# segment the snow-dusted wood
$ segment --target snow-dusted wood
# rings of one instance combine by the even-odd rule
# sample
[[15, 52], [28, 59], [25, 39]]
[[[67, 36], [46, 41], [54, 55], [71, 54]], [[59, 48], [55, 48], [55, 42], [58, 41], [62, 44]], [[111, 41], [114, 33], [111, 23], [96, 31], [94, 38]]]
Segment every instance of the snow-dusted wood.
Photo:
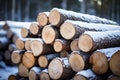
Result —
[[78, 41], [79, 49], [84, 52], [89, 52], [93, 51], [97, 49], [105, 48], [114, 47], [120, 46], [120, 31], [111, 31], [99, 32], [95, 32], [87, 31], [79, 37], [79, 43]]
[[25, 66], [28, 68], [30, 68], [34, 66], [35, 64], [35, 57], [33, 55], [32, 51], [26, 51], [23, 56], [22, 58], [22, 62], [24, 65]]
[[120, 50], [119, 50], [113, 54], [110, 59], [109, 66], [110, 66], [110, 70], [116, 75], [120, 76]]
[[14, 51], [16, 48], [15, 44], [9, 44], [8, 49], [10, 52]]
[[40, 39], [33, 40], [31, 43], [31, 50], [33, 51], [33, 55], [36, 56], [38, 56], [42, 54], [53, 53], [54, 51], [53, 47], [50, 45], [45, 44], [45, 43], [42, 39], [38, 38]]
[[44, 69], [40, 74], [39, 77], [40, 75], [40, 80], [51, 80], [51, 79], [48, 73], [48, 69]]
[[66, 39], [56, 39], [53, 45], [53, 47], [56, 52], [60, 52], [64, 50], [69, 51], [70, 49], [70, 42], [65, 40]]
[[48, 66], [51, 60], [57, 57], [59, 57], [59, 54], [55, 53], [53, 54], [43, 55], [39, 56], [38, 61], [39, 66], [43, 68], [49, 67]]
[[73, 79], [76, 80], [95, 80], [93, 79], [97, 76], [96, 75], [91, 69], [86, 69], [88, 70], [83, 70], [78, 72], [74, 77]]
[[116, 25], [101, 24], [89, 23], [78, 21], [66, 20], [68, 21], [66, 21], [61, 25], [60, 29], [60, 33], [62, 36], [64, 38], [70, 40], [68, 39], [78, 38], [83, 32], [88, 31], [107, 31], [120, 30], [120, 26]]
[[47, 26], [45, 25], [49, 24], [49, 12], [41, 12], [43, 13], [39, 13], [37, 17], [37, 22], [38, 22], [40, 26]]
[[8, 38], [4, 37], [0, 37], [0, 49], [1, 51], [7, 49], [8, 47], [9, 42]]
[[70, 54], [69, 58], [69, 62], [72, 69], [76, 72], [78, 72], [84, 69], [88, 68], [89, 64], [88, 59], [89, 61], [89, 57], [90, 55], [89, 54], [78, 51], [74, 51]]
[[67, 10], [55, 8], [53, 8], [50, 12], [49, 17], [49, 21], [52, 25], [59, 26], [66, 20], [68, 19], [71, 20], [75, 20], [82, 21], [90, 23], [90, 22], [95, 23], [110, 24], [116, 25], [117, 23], [113, 21], [108, 20], [103, 18], [101, 18], [91, 15], [79, 13]]
[[78, 42], [79, 39], [78, 38], [73, 40], [72, 41], [70, 44], [70, 49], [73, 51], [79, 51]]
[[69, 54], [72, 52], [68, 51], [63, 50], [63, 51], [60, 52], [60, 58], [69, 57]]
[[71, 68], [69, 62], [68, 63], [68, 58], [57, 58], [53, 59], [50, 63], [48, 67], [48, 71], [51, 78], [54, 79], [69, 79], [73, 77], [75, 73]]
[[16, 48], [20, 50], [26, 49], [25, 48], [25, 41], [22, 39], [17, 39], [15, 45], [16, 43]]
[[57, 39], [61, 38], [61, 37], [58, 30], [56, 29], [58, 28], [56, 28], [51, 25], [47, 25], [43, 28], [42, 33], [42, 38], [46, 44], [52, 44], [55, 40], [55, 39], [59, 38]]
[[35, 66], [31, 68], [29, 72], [29, 77], [28, 75], [29, 79], [30, 80], [39, 80], [39, 75], [41, 71], [40, 67], [35, 67]]

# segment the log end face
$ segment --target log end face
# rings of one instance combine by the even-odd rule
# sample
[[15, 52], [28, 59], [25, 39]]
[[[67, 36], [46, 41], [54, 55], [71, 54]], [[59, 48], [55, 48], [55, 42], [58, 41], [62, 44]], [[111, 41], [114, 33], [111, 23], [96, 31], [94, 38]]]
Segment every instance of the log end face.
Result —
[[85, 34], [84, 34], [79, 37], [78, 46], [80, 50], [84, 52], [88, 52], [92, 50], [94, 43], [93, 45], [93, 40], [89, 35]]
[[75, 75], [73, 79], [76, 80], [88, 80], [88, 79], [81, 75], [76, 75], [76, 77]]
[[53, 46], [55, 51], [57, 52], [61, 52], [63, 49], [63, 44], [59, 41], [55, 41]]
[[40, 74], [40, 80], [51, 80], [49, 75], [47, 73], [43, 72], [41, 73]]
[[76, 31], [76, 30], [73, 24], [69, 23], [63, 23], [60, 28], [60, 33], [62, 36], [64, 38], [68, 40], [69, 40], [75, 37]]
[[32, 23], [30, 26], [30, 31], [33, 35], [37, 35], [37, 34], [39, 31], [39, 27], [36, 23]]
[[24, 49], [25, 44], [23, 43], [25, 42], [20, 39], [17, 39], [16, 41], [16, 45], [17, 49], [21, 49], [20, 50]]
[[31, 46], [31, 41], [30, 40], [26, 40], [25, 43], [25, 49], [27, 50], [31, 50], [30, 44]]
[[48, 63], [48, 61], [46, 57], [44, 56], [40, 56], [38, 60], [38, 65], [39, 63], [40, 67], [44, 68], [47, 67]]
[[61, 78], [61, 77], [63, 73], [63, 67], [61, 61], [56, 58], [57, 59], [53, 59], [50, 63], [48, 67], [48, 71], [51, 78], [53, 79], [57, 79]]
[[72, 41], [70, 45], [70, 49], [73, 51], [79, 51], [78, 43], [78, 39], [76, 39]]
[[11, 56], [11, 59], [14, 64], [16, 64], [20, 63], [21, 59], [21, 58], [20, 54], [13, 52]]
[[28, 28], [23, 27], [21, 30], [21, 35], [23, 38], [27, 37], [29, 33], [27, 29]]
[[37, 78], [36, 74], [34, 70], [30, 70], [29, 75], [29, 80], [37, 80]]
[[72, 53], [69, 58], [69, 62], [71, 66], [72, 69], [76, 72], [83, 70], [85, 66], [85, 63], [81, 55], [77, 54], [79, 53], [75, 51], [73, 52]]

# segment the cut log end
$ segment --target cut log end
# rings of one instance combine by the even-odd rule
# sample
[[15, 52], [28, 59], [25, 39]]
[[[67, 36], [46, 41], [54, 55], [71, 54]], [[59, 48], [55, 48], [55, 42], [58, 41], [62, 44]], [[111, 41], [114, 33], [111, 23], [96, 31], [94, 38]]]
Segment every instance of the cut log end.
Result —
[[44, 26], [48, 24], [49, 22], [48, 16], [44, 13], [40, 13], [37, 18], [37, 22], [38, 22], [40, 26]]
[[24, 39], [25, 38], [27, 37], [29, 33], [27, 28], [23, 27], [22, 29], [21, 27], [21, 35]]
[[17, 64], [21, 62], [21, 55], [15, 52], [13, 52], [11, 56], [11, 59], [14, 64]]
[[48, 69], [49, 74], [52, 79], [58, 79], [62, 76], [63, 72], [63, 67], [62, 62], [58, 59], [53, 59], [50, 63]]
[[46, 57], [47, 56], [41, 56], [38, 58], [38, 62], [39, 66], [43, 68], [47, 67], [48, 63], [48, 61]]
[[30, 26], [30, 31], [33, 35], [37, 35], [39, 31], [39, 27], [36, 23], [32, 23]]
[[61, 58], [68, 57], [69, 57], [69, 53], [66, 51], [62, 51], [61, 53], [60, 51], [60, 56]]
[[43, 51], [43, 43], [42, 45], [41, 41], [37, 40], [35, 40], [31, 42], [31, 49], [33, 52], [34, 57], [35, 56], [39, 56]]
[[79, 52], [75, 51], [73, 52], [72, 52], [69, 58], [69, 62], [71, 66], [72, 69], [76, 72], [83, 70], [85, 66], [85, 63], [82, 56], [77, 53]]
[[59, 26], [61, 23], [62, 19], [61, 18], [61, 14], [56, 10], [51, 10], [49, 16], [49, 21], [52, 25]]
[[119, 76], [120, 76], [120, 50], [118, 51], [114, 54], [112, 56], [110, 60], [110, 70], [115, 74]]
[[32, 53], [33, 52], [28, 51], [26, 52], [25, 52], [24, 56], [23, 54], [22, 63], [28, 68], [32, 68], [30, 67], [34, 66], [35, 62], [35, 59]]
[[53, 46], [55, 51], [57, 52], [61, 52], [62, 51], [64, 47], [62, 43], [59, 41], [55, 41]]
[[29, 75], [29, 80], [37, 80], [37, 76], [34, 70], [30, 70]]
[[45, 72], [41, 72], [40, 75], [40, 80], [51, 80], [49, 74]]
[[18, 80], [18, 78], [16, 76], [12, 75], [11, 74], [8, 78], [8, 80]]
[[79, 51], [78, 42], [79, 39], [75, 39], [71, 42], [70, 47], [70, 49], [73, 51]]
[[103, 74], [107, 72], [108, 68], [108, 61], [106, 57], [103, 53], [97, 51], [95, 52], [90, 56], [90, 60], [89, 61], [91, 65], [92, 63], [92, 69], [95, 73], [99, 74]]
[[76, 31], [76, 30], [73, 24], [69, 23], [63, 23], [60, 28], [60, 33], [62, 36], [64, 38], [68, 40], [73, 39], [75, 37]]
[[73, 80], [88, 80], [88, 79], [81, 75], [78, 75], [74, 76]]
[[20, 39], [17, 39], [16, 44], [17, 49], [21, 49], [20, 50], [24, 49], [25, 44], [23, 43], [25, 42]]
[[31, 40], [26, 40], [25, 43], [25, 49], [27, 50], [31, 50], [30, 44], [31, 46]]
[[46, 44], [50, 44], [53, 43], [57, 35], [56, 34], [56, 30], [55, 32], [54, 28], [49, 25], [48, 25], [44, 27], [42, 31], [42, 37], [44, 41]]
[[[93, 48], [94, 44], [93, 45], [93, 40], [89, 35], [85, 34], [81, 35], [79, 38], [78, 45], [80, 50], [84, 52], [88, 52]], [[88, 46], [85, 46], [86, 45]]]

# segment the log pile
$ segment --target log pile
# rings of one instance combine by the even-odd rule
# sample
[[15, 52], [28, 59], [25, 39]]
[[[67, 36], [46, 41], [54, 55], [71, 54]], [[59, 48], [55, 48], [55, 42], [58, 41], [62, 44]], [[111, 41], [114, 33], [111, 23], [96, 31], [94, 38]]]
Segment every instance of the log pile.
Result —
[[[20, 38], [16, 40], [16, 47], [17, 49], [12, 52], [12, 57], [11, 55], [12, 61], [13, 63], [18, 65], [18, 75], [23, 78], [27, 78], [30, 80], [108, 80], [118, 80], [120, 77], [120, 63], [119, 65], [120, 57], [119, 59], [120, 53], [120, 26], [115, 22], [105, 19], [90, 15], [78, 13], [71, 11], [64, 10], [62, 9], [54, 8], [49, 12], [47, 12], [39, 13], [37, 17], [37, 22], [31, 23], [32, 24], [28, 26], [30, 27], [25, 27], [21, 28], [21, 36], [24, 38], [20, 39]], [[8, 79], [11, 80], [11, 77], [16, 78], [18, 78], [18, 76], [14, 75], [15, 76], [11, 75]]]

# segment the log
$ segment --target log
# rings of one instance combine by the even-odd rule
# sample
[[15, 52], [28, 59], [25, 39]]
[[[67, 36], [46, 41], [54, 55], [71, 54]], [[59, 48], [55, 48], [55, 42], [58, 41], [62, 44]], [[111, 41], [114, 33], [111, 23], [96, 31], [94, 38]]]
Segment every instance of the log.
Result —
[[71, 42], [70, 47], [70, 49], [73, 51], [79, 51], [78, 42], [79, 39], [75, 39]]
[[25, 43], [25, 49], [27, 50], [31, 50], [31, 47], [30, 47], [32, 40], [30, 39], [28, 40], [26, 40]]
[[95, 32], [87, 31], [79, 37], [79, 43], [78, 41], [79, 48], [81, 51], [86, 52], [91, 52], [97, 49], [106, 48], [111, 47], [115, 47], [120, 46], [120, 31], [111, 31], [99, 32]]
[[94, 79], [96, 75], [91, 69], [86, 69], [88, 70], [83, 70], [78, 72], [74, 77], [73, 80], [94, 80]]
[[120, 30], [120, 26], [116, 25], [112, 25], [102, 24], [88, 23], [79, 21], [77, 21], [68, 20], [64, 22], [60, 27], [60, 33], [62, 37], [68, 40], [77, 38], [83, 33], [86, 31], [107, 31]]
[[88, 63], [90, 55], [89, 54], [78, 51], [74, 51], [70, 54], [69, 58], [69, 62], [72, 69], [76, 72], [78, 72], [84, 69], [87, 69], [89, 65], [89, 61]]
[[35, 58], [32, 51], [26, 51], [23, 56], [22, 58], [22, 62], [24, 65], [25, 66], [27, 67], [25, 68], [30, 68], [34, 66], [35, 62]]
[[16, 74], [12, 74], [8, 76], [8, 80], [21, 80], [22, 76], [21, 78], [17, 72]]
[[38, 61], [39, 66], [43, 68], [47, 68], [51, 60], [52, 60], [57, 57], [59, 57], [59, 54], [55, 53], [53, 54], [43, 55], [39, 56]]
[[1, 50], [6, 50], [8, 47], [9, 42], [10, 43], [8, 39], [9, 38], [4, 37], [0, 37], [0, 50], [3, 51]]
[[61, 38], [61, 37], [57, 29], [51, 25], [48, 25], [44, 27], [42, 31], [42, 38], [46, 44], [52, 44], [55, 40], [55, 39], [59, 38], [57, 39]]
[[6, 50], [3, 55], [4, 57], [4, 59], [7, 65], [8, 64], [10, 63], [10, 66], [12, 64], [11, 61], [11, 52], [7, 50]]
[[120, 76], [114, 75], [114, 74], [110, 76], [109, 76], [107, 80], [120, 80]]
[[68, 61], [68, 58], [56, 58], [54, 59], [50, 62], [50, 63], [48, 67], [48, 70], [49, 74], [52, 79], [64, 79], [64, 80], [72, 78], [74, 76], [75, 72], [72, 70]]
[[11, 44], [8, 46], [8, 50], [11, 52], [15, 50], [16, 48], [15, 44]]
[[41, 71], [42, 70], [38, 67], [34, 67], [30, 69], [29, 74], [29, 80], [39, 80], [39, 75]]
[[41, 12], [43, 13], [39, 13], [37, 17], [37, 22], [38, 22], [40, 26], [47, 26], [45, 25], [49, 24], [49, 19], [48, 15], [49, 17], [49, 12]]
[[22, 39], [17, 39], [16, 43], [14, 44], [16, 44], [16, 48], [20, 50], [21, 50], [25, 49], [25, 41]]
[[28, 77], [29, 73], [29, 69], [25, 67], [21, 62], [18, 67], [18, 74], [22, 77]]
[[22, 57], [25, 52], [24, 50], [16, 50], [12, 52], [11, 56], [11, 60], [14, 64], [18, 64], [22, 62]]
[[91, 15], [79, 13], [75, 12], [62, 9], [54, 8], [50, 11], [49, 17], [49, 21], [51, 24], [59, 27], [64, 21], [68, 19], [71, 20], [82, 21], [90, 23], [98, 23], [107, 24], [111, 24], [116, 25], [117, 23], [113, 21], [108, 20], [103, 18], [101, 18]]
[[119, 50], [113, 54], [111, 58], [109, 63], [110, 69], [114, 74], [120, 76], [120, 50]]
[[42, 31], [42, 27], [41, 27], [36, 23], [31, 23], [30, 28], [30, 30], [31, 34], [39, 36], [41, 36]]
[[48, 69], [46, 69], [42, 71], [39, 76], [40, 76], [40, 80], [52, 80], [49, 75], [48, 73]]
[[60, 58], [69, 57], [70, 52], [63, 50], [65, 51], [60, 52]]
[[53, 47], [56, 52], [60, 52], [64, 50], [69, 51], [70, 49], [70, 42], [63, 39], [56, 39], [53, 45]]
[[[106, 73], [108, 70], [109, 66], [108, 62], [113, 54], [117, 52], [119, 49], [120, 51], [120, 47], [115, 47], [113, 48], [99, 49], [97, 51], [93, 52], [91, 56], [90, 57], [89, 62], [92, 66], [92, 70], [97, 74], [101, 74], [99, 75]], [[99, 64], [98, 65], [98, 63], [99, 63]]]
[[35, 39], [37, 40], [33, 40], [31, 43], [31, 50], [33, 51], [33, 55], [36, 56], [38, 56], [42, 54], [54, 53], [54, 50], [52, 46], [50, 45], [46, 45], [42, 39]]

